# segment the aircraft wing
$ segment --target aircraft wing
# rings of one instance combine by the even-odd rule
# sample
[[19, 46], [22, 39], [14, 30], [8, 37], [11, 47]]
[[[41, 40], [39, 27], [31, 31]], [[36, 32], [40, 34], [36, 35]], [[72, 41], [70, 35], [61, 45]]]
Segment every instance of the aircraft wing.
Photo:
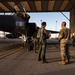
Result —
[[59, 33], [59, 31], [47, 30], [48, 32], [55, 33]]
[[[59, 31], [50, 30], [46, 30], [51, 33], [59, 33]], [[40, 27], [37, 27], [38, 30]]]

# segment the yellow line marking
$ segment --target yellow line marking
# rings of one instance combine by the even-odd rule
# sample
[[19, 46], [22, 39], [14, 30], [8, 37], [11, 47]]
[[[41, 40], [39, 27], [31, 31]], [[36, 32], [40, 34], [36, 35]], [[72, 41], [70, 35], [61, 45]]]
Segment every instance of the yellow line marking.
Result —
[[20, 48], [10, 52], [6, 53], [2, 55], [0, 55], [0, 59], [2, 59], [3, 58], [16, 52], [23, 48], [24, 47], [20, 47]]

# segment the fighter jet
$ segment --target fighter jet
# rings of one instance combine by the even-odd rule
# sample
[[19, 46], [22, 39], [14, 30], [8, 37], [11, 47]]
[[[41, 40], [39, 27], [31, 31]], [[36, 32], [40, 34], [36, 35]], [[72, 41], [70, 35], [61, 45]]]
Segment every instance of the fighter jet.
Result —
[[[14, 6], [13, 7], [14, 14], [12, 15], [0, 15], [0, 30], [5, 32], [9, 32], [12, 34], [7, 34], [6, 37], [11, 38], [17, 38], [22, 35], [24, 35], [28, 38], [32, 37], [36, 30], [40, 28], [35, 24], [37, 23], [29, 23], [30, 16], [27, 14], [25, 8], [23, 8], [19, 2], [16, 2]], [[49, 32], [54, 33], [59, 33], [56, 31], [46, 30]], [[17, 6], [19, 5], [22, 9], [20, 10], [22, 11], [19, 11]]]
[[[6, 32], [10, 32], [11, 34], [6, 35], [6, 37], [11, 38], [17, 38], [23, 34], [29, 37], [33, 36], [33, 35], [37, 28], [38, 29], [40, 28], [35, 24], [37, 23], [29, 23], [28, 21], [30, 17], [28, 14], [24, 14], [27, 15], [28, 15], [28, 17], [26, 16], [23, 20], [23, 18], [17, 15], [0, 15], [0, 30]], [[58, 31], [46, 30], [49, 32], [54, 33], [58, 33]]]
[[[10, 32], [10, 34], [7, 34], [6, 37], [11, 38], [18, 38], [23, 35], [25, 35], [27, 39], [25, 40], [29, 42], [31, 39], [32, 36], [33, 38], [33, 35], [36, 31], [37, 30], [40, 28], [35, 24], [37, 23], [29, 23], [30, 16], [26, 13], [24, 9], [23, 10], [21, 13], [20, 11], [17, 15], [17, 12], [14, 8], [14, 10], [16, 14], [15, 16], [15, 14], [11, 15], [0, 15], [0, 30], [6, 32]], [[54, 33], [59, 33], [56, 31], [46, 30], [49, 32]]]

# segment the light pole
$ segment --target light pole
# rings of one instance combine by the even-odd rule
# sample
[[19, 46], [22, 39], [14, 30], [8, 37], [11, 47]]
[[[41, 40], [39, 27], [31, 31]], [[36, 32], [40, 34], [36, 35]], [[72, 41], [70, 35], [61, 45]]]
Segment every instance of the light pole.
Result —
[[41, 22], [42, 24], [42, 19]]
[[[57, 31], [57, 20], [56, 22], [56, 26], [54, 27], [56, 27], [55, 31]], [[57, 34], [55, 36], [57, 39]]]
[[57, 20], [56, 22], [56, 32], [57, 30]]

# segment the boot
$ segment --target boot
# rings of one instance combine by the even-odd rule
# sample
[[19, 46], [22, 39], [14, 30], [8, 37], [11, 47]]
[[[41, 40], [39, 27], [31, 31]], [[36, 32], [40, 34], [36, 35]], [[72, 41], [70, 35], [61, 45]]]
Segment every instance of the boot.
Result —
[[67, 63], [63, 60], [59, 62], [58, 63], [58, 64], [65, 65]]
[[70, 63], [70, 60], [68, 59], [64, 61], [68, 64]]

